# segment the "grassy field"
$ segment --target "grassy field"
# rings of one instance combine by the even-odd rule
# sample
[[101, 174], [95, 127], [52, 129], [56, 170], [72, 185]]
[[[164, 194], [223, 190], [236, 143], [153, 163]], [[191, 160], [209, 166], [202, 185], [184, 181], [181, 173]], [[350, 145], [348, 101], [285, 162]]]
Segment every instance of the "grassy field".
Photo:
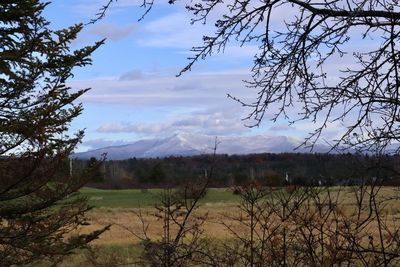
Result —
[[[163, 190], [159, 189], [139, 190], [141, 189], [123, 190], [102, 190], [90, 188], [84, 188], [79, 192], [88, 198], [89, 202], [94, 208], [88, 215], [91, 225], [81, 230], [81, 232], [89, 232], [111, 224], [112, 226], [110, 230], [103, 233], [101, 237], [93, 243], [99, 255], [105, 259], [111, 259], [115, 256], [125, 260], [123, 263], [128, 263], [137, 258], [142, 249], [140, 238], [131, 233], [134, 232], [140, 236], [142, 227], [141, 223], [137, 216], [140, 211], [145, 221], [149, 226], [147, 234], [153, 239], [159, 238], [162, 234], [162, 222], [155, 215], [155, 205], [158, 201]], [[226, 240], [230, 235], [226, 228], [220, 223], [223, 222], [233, 223], [229, 220], [230, 216], [237, 216], [240, 212], [238, 207], [239, 201], [239, 196], [234, 194], [231, 189], [209, 189], [205, 198], [201, 200], [200, 208], [195, 212], [199, 214], [207, 214], [207, 220], [203, 226], [204, 232], [206, 236], [218, 240]], [[346, 188], [329, 188], [332, 194], [340, 193], [340, 205], [345, 213], [351, 212], [355, 208], [354, 203], [355, 199], [350, 186]], [[64, 267], [81, 266], [92, 266], [87, 265], [89, 261], [87, 252], [79, 251], [75, 254], [58, 266]], [[387, 215], [387, 219], [396, 221], [400, 219], [400, 205], [399, 201], [388, 201], [384, 208], [384, 213]], [[379, 194], [382, 197], [387, 197], [399, 195], [397, 189], [389, 187], [383, 187]], [[51, 265], [42, 262], [39, 266], [42, 267]], [[101, 259], [99, 260], [105, 264], [107, 263]], [[136, 266], [128, 264], [127, 266]]]
[[[79, 191], [89, 199], [89, 204], [97, 208], [103, 207], [104, 208], [129, 208], [152, 207], [159, 201], [160, 195], [162, 193], [162, 189], [150, 189], [142, 190], [138, 189], [120, 190], [103, 190], [91, 188], [84, 188]], [[239, 197], [233, 194], [231, 190], [227, 189], [217, 189], [213, 188], [208, 190], [206, 197], [202, 199], [202, 203], [234, 203], [238, 201]]]
[[[162, 227], [161, 223], [154, 215], [154, 206], [159, 200], [162, 189], [154, 189], [142, 190], [138, 189], [122, 190], [103, 190], [91, 188], [81, 188], [80, 193], [88, 198], [89, 204], [95, 208], [90, 211], [88, 215], [91, 225], [80, 231], [83, 232], [89, 232], [103, 227], [110, 224], [112, 225], [110, 230], [103, 233], [101, 237], [93, 243], [99, 261], [107, 267], [107, 260], [116, 257], [123, 259], [122, 266], [137, 266], [134, 264], [126, 264], [137, 260], [142, 249], [141, 240], [128, 231], [132, 231], [140, 233], [141, 226], [137, 216], [137, 211], [141, 211], [146, 222], [150, 224], [149, 231], [149, 236], [153, 237], [157, 237], [161, 235]], [[226, 235], [224, 227], [218, 223], [226, 212], [234, 212], [240, 198], [229, 189], [219, 189], [213, 188], [208, 190], [206, 197], [201, 200], [201, 206], [198, 212], [203, 214], [208, 213], [208, 221], [204, 226], [206, 232], [210, 233], [216, 238], [222, 238]], [[61, 263], [57, 266], [64, 267], [91, 266], [87, 251], [77, 251], [76, 254], [69, 256]], [[47, 267], [52, 266], [52, 263], [44, 261], [37, 264], [35, 267]]]
[[[154, 207], [158, 201], [162, 190], [158, 189], [140, 190], [141, 189], [123, 190], [103, 190], [88, 188], [83, 188], [80, 193], [88, 198], [89, 202], [95, 208], [88, 214], [91, 222], [91, 226], [87, 227], [86, 231], [94, 230], [107, 225], [112, 224], [111, 230], [104, 233], [99, 240], [94, 242], [99, 245], [116, 245], [136, 243], [141, 241], [123, 228], [129, 228], [133, 231], [136, 229], [141, 229], [141, 225], [137, 215], [140, 210], [146, 222], [150, 224], [149, 231], [150, 236], [157, 237], [161, 235], [162, 227], [161, 222], [154, 215], [156, 211]], [[207, 221], [204, 226], [205, 232], [215, 237], [220, 238], [226, 237], [226, 229], [221, 225], [221, 221], [226, 220], [229, 216], [238, 214], [239, 196], [234, 194], [231, 189], [217, 189], [213, 188], [208, 190], [206, 197], [202, 199], [200, 207], [196, 212], [203, 214], [207, 214]], [[345, 213], [350, 213], [355, 209], [354, 196], [351, 192], [352, 188], [340, 188], [340, 205]], [[400, 219], [400, 205], [399, 201], [390, 201], [385, 204], [384, 213], [394, 220]], [[379, 195], [383, 197], [389, 197], [399, 194], [394, 188], [386, 187], [381, 189]], [[334, 195], [339, 192], [339, 188], [330, 188], [330, 192]]]
[[[156, 238], [161, 235], [162, 228], [161, 221], [154, 216], [156, 204], [159, 200], [162, 189], [154, 189], [142, 190], [138, 189], [122, 190], [102, 190], [90, 188], [84, 188], [79, 192], [88, 198], [89, 202], [94, 208], [88, 215], [91, 225], [85, 228], [83, 232], [95, 230], [110, 224], [112, 225], [110, 230], [102, 234], [101, 238], [94, 243], [103, 246], [116, 246], [133, 244], [137, 244], [141, 240], [125, 229], [129, 228], [132, 232], [142, 228], [137, 215], [139, 210], [149, 226], [149, 235]], [[236, 212], [239, 201], [239, 196], [234, 194], [231, 189], [222, 189], [210, 188], [206, 195], [201, 201], [200, 207], [196, 212], [202, 214], [207, 214], [207, 222], [204, 226], [205, 230], [214, 236], [223, 238], [226, 235], [224, 227], [219, 223], [227, 213], [231, 214]]]

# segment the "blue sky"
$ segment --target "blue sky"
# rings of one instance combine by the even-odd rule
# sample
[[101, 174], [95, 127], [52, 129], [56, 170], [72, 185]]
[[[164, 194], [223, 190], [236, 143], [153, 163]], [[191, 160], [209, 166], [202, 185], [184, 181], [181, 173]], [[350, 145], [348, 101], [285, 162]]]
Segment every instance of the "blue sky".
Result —
[[[75, 76], [69, 83], [74, 88], [93, 88], [80, 99], [85, 109], [82, 115], [73, 121], [72, 130], [86, 128], [86, 135], [78, 150], [82, 151], [110, 145], [131, 143], [139, 139], [169, 136], [178, 132], [190, 132], [214, 135], [249, 135], [253, 134], [284, 135], [301, 138], [306, 136], [312, 126], [309, 122], [289, 126], [287, 121], [279, 121], [274, 124], [268, 121], [268, 115], [259, 128], [249, 128], [244, 125], [253, 123], [241, 120], [250, 112], [225, 96], [228, 93], [244, 100], [253, 100], [258, 91], [244, 87], [242, 80], [249, 78], [253, 55], [257, 52], [256, 43], [241, 47], [234, 43], [230, 44], [224, 54], [217, 54], [204, 61], [198, 62], [191, 71], [179, 77], [175, 76], [186, 64], [192, 46], [200, 45], [203, 34], [214, 32], [212, 24], [204, 25], [200, 24], [190, 25], [190, 16], [180, 4], [170, 5], [158, 1], [149, 14], [142, 21], [138, 22], [145, 9], [140, 8], [135, 0], [120, 0], [111, 7], [105, 18], [93, 25], [88, 25], [72, 46], [76, 48], [92, 43], [103, 38], [107, 38], [106, 43], [93, 54], [93, 65], [75, 71]], [[94, 17], [98, 9], [108, 0], [54, 0], [46, 10], [45, 15], [54, 29], [66, 27], [74, 23], [87, 22]], [[335, 136], [337, 132], [333, 129], [330, 133], [328, 129], [325, 134]]]

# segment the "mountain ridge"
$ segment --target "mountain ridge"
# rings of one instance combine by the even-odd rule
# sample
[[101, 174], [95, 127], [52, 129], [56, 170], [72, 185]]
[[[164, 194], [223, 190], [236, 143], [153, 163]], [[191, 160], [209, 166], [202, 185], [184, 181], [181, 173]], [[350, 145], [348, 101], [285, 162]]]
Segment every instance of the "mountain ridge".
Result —
[[[111, 146], [74, 154], [73, 157], [81, 159], [88, 159], [92, 157], [101, 158], [102, 154], [107, 154], [107, 160], [122, 160], [132, 158], [151, 158], [173, 156], [191, 156], [212, 153], [217, 139], [217, 154], [227, 154], [231, 155], [236, 154], [275, 153], [294, 152], [304, 153], [309, 152], [309, 149], [299, 147], [303, 141], [292, 137], [284, 136], [270, 136], [264, 135], [242, 136], [221, 136], [217, 137], [209, 135], [199, 134], [180, 133], [164, 138], [147, 139], [139, 140], [131, 144], [127, 144], [118, 146]], [[317, 145], [312, 152], [327, 152], [329, 148], [321, 145]]]

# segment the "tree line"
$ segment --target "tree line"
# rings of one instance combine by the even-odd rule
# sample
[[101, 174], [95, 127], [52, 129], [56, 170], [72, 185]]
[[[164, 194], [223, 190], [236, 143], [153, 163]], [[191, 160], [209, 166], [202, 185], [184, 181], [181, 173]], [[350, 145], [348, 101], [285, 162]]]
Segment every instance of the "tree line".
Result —
[[[262, 154], [240, 155], [215, 155], [216, 166], [210, 186], [215, 187], [226, 187], [242, 185], [252, 181], [265, 185], [278, 186], [293, 184], [302, 186], [317, 185], [331, 186], [338, 185], [357, 185], [368, 182], [375, 177], [380, 177], [386, 185], [395, 185], [399, 184], [398, 168], [400, 161], [399, 156], [383, 155], [379, 156], [364, 154], [335, 154], [287, 153], [277, 154], [266, 153]], [[88, 185], [100, 188], [144, 188], [174, 186], [191, 181], [196, 181], [209, 175], [207, 168], [210, 160], [209, 154], [199, 156], [173, 156], [162, 158], [150, 158], [146, 159], [134, 158], [116, 161], [105, 161], [101, 162], [92, 157], [89, 161], [74, 160], [73, 167], [78, 169], [89, 164], [101, 163], [101, 167], [90, 178]]]

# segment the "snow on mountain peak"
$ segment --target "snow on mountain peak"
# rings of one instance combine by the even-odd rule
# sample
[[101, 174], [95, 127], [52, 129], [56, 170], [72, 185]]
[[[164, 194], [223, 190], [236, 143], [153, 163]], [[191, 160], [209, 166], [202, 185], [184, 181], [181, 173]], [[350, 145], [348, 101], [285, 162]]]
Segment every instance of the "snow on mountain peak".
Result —
[[[175, 156], [188, 156], [212, 153], [215, 145], [215, 136], [201, 134], [183, 133], [178, 133], [163, 139], [155, 139], [141, 140], [129, 145], [108, 147], [76, 154], [74, 156], [78, 158], [87, 159], [91, 157], [95, 157], [99, 158], [103, 153], [107, 153], [107, 159], [112, 160], [121, 160], [135, 157], [140, 158], [162, 157], [174, 155]], [[254, 136], [223, 136], [217, 137], [218, 144], [217, 149], [217, 154], [242, 154], [263, 153], [267, 152], [271, 153], [294, 152], [310, 152], [305, 149], [293, 150], [302, 143], [302, 141], [291, 137], [283, 136], [272, 136], [256, 135]], [[319, 147], [319, 152], [325, 152], [329, 149], [325, 147]]]

